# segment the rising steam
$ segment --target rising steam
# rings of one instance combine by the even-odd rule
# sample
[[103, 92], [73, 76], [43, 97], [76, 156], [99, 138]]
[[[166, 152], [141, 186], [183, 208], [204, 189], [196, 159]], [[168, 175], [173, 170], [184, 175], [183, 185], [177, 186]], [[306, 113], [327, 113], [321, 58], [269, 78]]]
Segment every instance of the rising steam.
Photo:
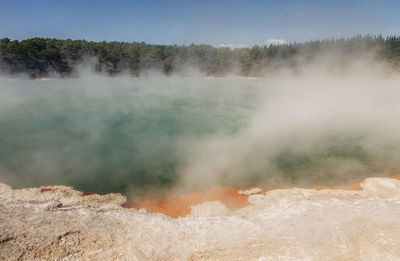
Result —
[[181, 171], [185, 186], [197, 186], [201, 184], [228, 184], [242, 186], [257, 184], [267, 186], [336, 184], [356, 181], [363, 177], [388, 175], [399, 167], [397, 163], [400, 155], [397, 148], [400, 144], [399, 122], [394, 116], [400, 112], [399, 97], [400, 99], [399, 75], [384, 66], [367, 59], [357, 59], [348, 64], [338, 66], [329, 59], [320, 59], [295, 70], [280, 70], [256, 82], [260, 87], [255, 110], [251, 113], [248, 123], [242, 130], [234, 135], [212, 135], [207, 139], [195, 141], [186, 155], [190, 155], [185, 168]]

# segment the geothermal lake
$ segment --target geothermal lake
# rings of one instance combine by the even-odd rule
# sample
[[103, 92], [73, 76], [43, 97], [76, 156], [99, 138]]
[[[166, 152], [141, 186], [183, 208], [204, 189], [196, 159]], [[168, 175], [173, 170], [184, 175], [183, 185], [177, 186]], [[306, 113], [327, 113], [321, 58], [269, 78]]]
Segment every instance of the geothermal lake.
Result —
[[[95, 76], [72, 79], [37, 80], [19, 79], [1, 79], [0, 85], [0, 182], [16, 187], [27, 187], [58, 184], [70, 185], [79, 190], [104, 193], [113, 192], [125, 193], [181, 186], [195, 189], [219, 185], [247, 186], [252, 185], [276, 186], [297, 185], [339, 185], [359, 180], [372, 175], [383, 176], [395, 172], [398, 156], [394, 148], [397, 141], [395, 137], [379, 140], [391, 122], [386, 118], [380, 121], [387, 124], [381, 129], [372, 129], [365, 126], [375, 126], [376, 116], [357, 119], [366, 110], [350, 107], [351, 99], [337, 110], [331, 108], [337, 103], [329, 92], [315, 92], [306, 86], [304, 93], [315, 93], [312, 97], [288, 90], [277, 92], [276, 83], [260, 79], [243, 79], [239, 78], [209, 79], [202, 77], [168, 77], [158, 76], [145, 78], [110, 78]], [[373, 95], [365, 94], [366, 106], [378, 104]], [[344, 108], [351, 117], [347, 118]], [[340, 98], [341, 93], [333, 92]]]

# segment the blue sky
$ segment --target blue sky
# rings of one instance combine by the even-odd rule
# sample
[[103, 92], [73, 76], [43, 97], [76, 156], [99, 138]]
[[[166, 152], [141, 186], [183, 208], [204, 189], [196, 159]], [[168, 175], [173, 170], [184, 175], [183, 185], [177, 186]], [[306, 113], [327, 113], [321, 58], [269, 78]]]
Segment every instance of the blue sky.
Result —
[[400, 1], [388, 0], [375, 1], [361, 0], [292, 0], [266, 1], [254, 0], [222, 0], [182, 1], [174, 0], [140, 1], [116, 0], [112, 1], [96, 0], [0, 0], [0, 38], [7, 37], [20, 40], [32, 37], [41, 37], [81, 39], [97, 41], [140, 41], [159, 44], [177, 44], [204, 43], [217, 45], [222, 44], [263, 44], [268, 38], [283, 39], [289, 42], [353, 36], [357, 34], [389, 35], [400, 34]]

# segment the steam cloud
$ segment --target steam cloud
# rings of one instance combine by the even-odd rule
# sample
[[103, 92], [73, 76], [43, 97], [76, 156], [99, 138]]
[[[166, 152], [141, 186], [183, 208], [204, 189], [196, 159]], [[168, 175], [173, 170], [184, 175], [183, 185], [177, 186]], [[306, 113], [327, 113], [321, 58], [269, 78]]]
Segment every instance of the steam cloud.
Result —
[[368, 176], [388, 175], [398, 169], [400, 137], [400, 123], [396, 116], [400, 113], [399, 73], [369, 57], [355, 58], [347, 63], [327, 55], [294, 68], [282, 68], [268, 72], [261, 78], [244, 78], [232, 75], [221, 79], [209, 79], [194, 70], [188, 75], [165, 76], [156, 72], [150, 72], [139, 78], [124, 77], [110, 78], [81, 70], [81, 77], [74, 79], [56, 79], [45, 81], [3, 77], [0, 81], [0, 181], [15, 186], [26, 186], [52, 184], [67, 184], [83, 190], [129, 192], [137, 193], [154, 188], [166, 188], [182, 191], [225, 185], [245, 186], [250, 185], [276, 186], [283, 185], [337, 185], [358, 180]]
[[194, 149], [186, 168], [181, 172], [186, 185], [196, 186], [200, 183], [246, 185], [262, 184], [266, 186], [283, 185], [319, 185], [323, 184], [334, 185], [345, 182], [354, 182], [368, 176], [381, 176], [398, 170], [399, 153], [397, 148], [399, 144], [398, 122], [394, 117], [400, 110], [397, 100], [400, 96], [399, 84], [399, 76], [381, 64], [375, 64], [370, 60], [361, 59], [340, 67], [332, 66], [330, 57], [292, 71], [280, 71], [257, 82], [261, 87], [258, 93], [258, 102], [245, 128], [235, 135], [214, 135], [208, 139], [195, 142]]

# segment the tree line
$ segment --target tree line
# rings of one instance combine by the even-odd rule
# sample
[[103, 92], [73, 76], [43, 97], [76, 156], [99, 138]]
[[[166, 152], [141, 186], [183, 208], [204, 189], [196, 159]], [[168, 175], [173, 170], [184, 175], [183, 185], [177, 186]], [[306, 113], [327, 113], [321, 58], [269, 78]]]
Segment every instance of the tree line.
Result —
[[276, 46], [256, 46], [245, 48], [216, 47], [211, 45], [158, 45], [135, 42], [97, 42], [81, 40], [64, 40], [45, 38], [32, 38], [20, 41], [7, 38], [0, 39], [0, 72], [8, 74], [14, 74], [27, 73], [31, 78], [56, 76], [67, 77], [76, 75], [78, 65], [87, 61], [92, 61], [91, 65], [95, 71], [114, 75], [122, 72], [137, 76], [150, 69], [161, 71], [166, 74], [193, 66], [207, 75], [222, 76], [230, 72], [245, 76], [256, 76], [267, 70], [280, 66], [295, 66], [299, 63], [312, 59], [323, 53], [333, 52], [341, 55], [344, 59], [349, 56], [371, 54], [375, 55], [379, 59], [386, 61], [396, 68], [400, 68], [400, 36], [390, 36], [385, 38], [381, 36], [357, 36], [349, 39], [336, 39], [287, 44]]

